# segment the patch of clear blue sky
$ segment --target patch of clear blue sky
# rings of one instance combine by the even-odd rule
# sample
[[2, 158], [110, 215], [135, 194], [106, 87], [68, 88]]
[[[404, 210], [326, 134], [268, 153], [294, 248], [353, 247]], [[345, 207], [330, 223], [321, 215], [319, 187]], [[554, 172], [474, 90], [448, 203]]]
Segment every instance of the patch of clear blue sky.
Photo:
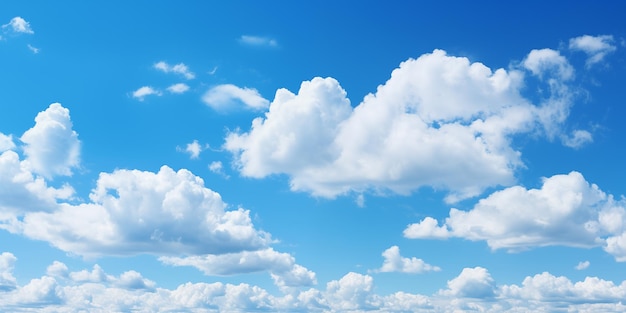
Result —
[[[445, 217], [450, 207], [441, 202], [441, 193], [423, 190], [410, 197], [381, 197], [366, 195], [366, 208], [356, 207], [353, 195], [335, 200], [315, 199], [301, 193], [290, 193], [286, 177], [273, 177], [263, 180], [243, 179], [230, 169], [227, 154], [211, 151], [202, 152], [200, 161], [192, 161], [174, 149], [195, 139], [219, 149], [227, 129], [248, 128], [254, 112], [225, 116], [212, 111], [200, 102], [200, 95], [212, 85], [226, 83], [256, 88], [270, 101], [278, 87], [296, 92], [301, 82], [317, 76], [336, 78], [346, 90], [353, 106], [387, 80], [400, 61], [439, 49], [480, 62], [494, 69], [520, 60], [533, 48], [558, 48], [574, 36], [612, 34], [620, 45], [626, 36], [625, 7], [620, 1], [598, 3], [571, 1], [566, 3], [481, 1], [471, 2], [364, 1], [360, 2], [312, 1], [307, 3], [280, 1], [177, 2], [173, 1], [116, 1], [88, 2], [17, 1], [0, 3], [0, 20], [3, 24], [18, 15], [30, 22], [35, 33], [0, 41], [0, 64], [2, 84], [0, 91], [0, 131], [18, 136], [32, 125], [34, 116], [54, 101], [70, 108], [74, 127], [83, 143], [83, 168], [71, 181], [85, 199], [99, 172], [127, 167], [155, 171], [164, 163], [174, 168], [188, 168], [205, 179], [206, 186], [220, 193], [226, 202], [250, 209], [257, 225], [281, 240], [276, 250], [293, 253], [299, 263], [316, 272], [321, 286], [351, 270], [364, 273], [383, 264], [380, 253], [392, 245], [400, 245], [402, 255], [417, 257], [443, 268], [442, 272], [419, 275], [375, 274], [380, 294], [399, 289], [430, 294], [458, 274], [463, 267], [486, 266], [498, 283], [519, 283], [523, 277], [546, 271], [576, 279], [581, 275], [573, 270], [578, 261], [591, 260], [593, 265], [587, 274], [622, 281], [624, 267], [598, 249], [543, 248], [517, 254], [490, 251], [484, 242], [403, 240], [403, 227], [426, 216]], [[538, 187], [540, 177], [578, 170], [607, 192], [623, 195], [624, 149], [616, 148], [623, 133], [624, 59], [621, 53], [610, 66], [578, 77], [592, 97], [580, 100], [571, 113], [573, 122], [585, 127], [592, 123], [601, 125], [592, 147], [576, 151], [553, 143], [522, 141], [523, 159], [528, 167], [519, 172], [520, 182], [529, 187]], [[162, 286], [173, 287], [188, 280], [261, 282], [272, 288], [267, 274], [226, 278], [204, 277], [195, 269], [162, 267], [154, 258], [108, 258], [82, 263], [40, 243], [34, 243], [2, 233], [4, 248], [19, 257], [16, 274], [21, 281], [41, 275], [49, 263], [56, 258], [79, 270], [95, 261], [112, 273], [135, 269]], [[162, 89], [185, 79], [157, 72], [151, 65], [162, 60], [172, 64], [185, 62], [197, 75], [188, 94], [135, 101], [129, 94], [140, 86], [151, 85]], [[276, 47], [244, 47], [238, 40], [242, 35], [267, 36], [279, 42]], [[232, 179], [226, 180], [207, 171], [207, 163], [221, 160]], [[27, 50], [26, 43], [41, 49], [36, 56]], [[470, 201], [459, 204], [468, 210], [474, 202]], [[30, 244], [46, 258], [30, 251]]]

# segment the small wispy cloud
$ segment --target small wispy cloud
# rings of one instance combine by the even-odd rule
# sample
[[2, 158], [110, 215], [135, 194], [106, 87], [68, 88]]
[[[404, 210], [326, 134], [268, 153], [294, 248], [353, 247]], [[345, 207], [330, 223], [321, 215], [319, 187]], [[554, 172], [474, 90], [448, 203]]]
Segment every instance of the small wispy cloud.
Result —
[[171, 93], [177, 94], [181, 94], [187, 92], [190, 88], [189, 86], [183, 83], [178, 83], [168, 87], [167, 90]]
[[185, 148], [182, 148], [178, 146], [176, 148], [177, 151], [182, 152], [189, 154], [191, 159], [198, 159], [201, 152], [209, 147], [210, 146], [206, 145], [203, 147], [198, 141], [199, 140], [193, 140], [193, 142], [186, 144]]
[[590, 266], [590, 262], [588, 261], [582, 261], [578, 263], [578, 265], [574, 268], [577, 270], [582, 270], [586, 269]]
[[21, 33], [30, 34], [34, 34], [34, 32], [31, 27], [29, 22], [18, 16], [17, 16], [13, 18], [12, 18], [9, 23], [2, 25], [3, 30], [6, 32]]
[[213, 87], [206, 92], [202, 98], [203, 102], [214, 109], [219, 110], [227, 109], [237, 105], [242, 104], [248, 109], [259, 110], [267, 108], [269, 105], [269, 101], [261, 96], [257, 90], [252, 88], [243, 88], [230, 84], [224, 84]]
[[163, 61], [161, 61], [155, 64], [154, 63], [154, 68], [158, 70], [162, 71], [166, 73], [174, 73], [179, 74], [186, 78], [186, 79], [190, 80], [195, 78], [195, 74], [192, 72], [190, 70], [184, 63], [180, 63], [172, 66], [167, 63]]
[[229, 180], [230, 176], [225, 174], [223, 170], [223, 165], [221, 161], [214, 161], [210, 163], [208, 167], [210, 171], [216, 174], [220, 175], [225, 178]]
[[34, 53], [34, 54], [38, 54], [40, 50], [40, 49], [33, 46], [29, 44], [27, 44], [28, 49]]
[[586, 62], [586, 67], [588, 68], [597, 63], [601, 62], [609, 53], [613, 52], [617, 49], [615, 45], [613, 36], [609, 35], [594, 36], [586, 35], [570, 39], [569, 44], [569, 49], [581, 51], [587, 54], [588, 58]]
[[239, 42], [246, 45], [255, 46], [259, 46], [274, 47], [278, 46], [278, 42], [274, 39], [269, 37], [255, 36], [247, 35], [243, 35], [239, 38]]
[[162, 94], [161, 92], [157, 90], [150, 86], [143, 86], [136, 90], [132, 93], [132, 97], [138, 99], [139, 101], [143, 101], [146, 96], [154, 95], [159, 96], [163, 95]]

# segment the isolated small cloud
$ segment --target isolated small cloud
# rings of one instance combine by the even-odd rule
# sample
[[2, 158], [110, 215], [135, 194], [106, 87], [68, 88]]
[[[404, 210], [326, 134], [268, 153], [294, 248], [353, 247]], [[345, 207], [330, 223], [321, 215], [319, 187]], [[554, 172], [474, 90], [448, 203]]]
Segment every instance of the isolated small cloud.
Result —
[[80, 161], [80, 142], [78, 139], [78, 135], [72, 128], [73, 125], [70, 118], [69, 110], [65, 108], [59, 103], [53, 103], [46, 110], [39, 113], [35, 119], [35, 125], [24, 133], [19, 139], [25, 144], [23, 148], [26, 156], [27, 167], [34, 172], [50, 178], [56, 175], [71, 176], [73, 168], [78, 168]]
[[257, 90], [252, 88], [243, 88], [230, 84], [225, 84], [219, 85], [213, 87], [206, 92], [202, 98], [203, 102], [214, 109], [220, 111], [230, 109], [234, 107], [243, 105], [245, 108], [255, 110], [261, 110], [267, 108], [269, 105], [269, 101], [261, 96]]
[[150, 86], [143, 86], [136, 90], [132, 93], [132, 97], [138, 99], [139, 101], [143, 101], [145, 97], [152, 95], [161, 96], [162, 94], [161, 92], [157, 90]]
[[35, 47], [30, 44], [27, 44], [28, 49], [35, 54], [38, 54], [40, 51], [40, 49]]
[[2, 25], [3, 30], [6, 32], [20, 33], [29, 34], [34, 34], [34, 32], [31, 27], [29, 22], [18, 16], [13, 18], [12, 18], [9, 23]]
[[268, 37], [256, 36], [247, 35], [243, 35], [239, 38], [239, 42], [246, 45], [255, 46], [276, 47], [278, 44], [276, 40], [272, 38]]
[[573, 50], [581, 51], [587, 54], [588, 58], [586, 61], [586, 66], [590, 67], [600, 62], [610, 53], [615, 51], [616, 49], [613, 36], [609, 35], [594, 36], [586, 35], [570, 39], [569, 44], [569, 48]]
[[416, 257], [408, 258], [402, 257], [398, 246], [393, 246], [383, 252], [382, 255], [384, 257], [384, 261], [382, 267], [375, 271], [380, 272], [394, 272], [409, 273], [413, 274], [422, 273], [430, 271], [440, 271], [440, 268], [426, 263], [421, 259], [415, 258]]
[[178, 83], [168, 87], [167, 90], [171, 93], [177, 94], [181, 94], [187, 92], [190, 88], [189, 86], [183, 83]]
[[190, 80], [195, 78], [195, 73], [191, 72], [187, 65], [183, 64], [185, 63], [180, 63], [172, 66], [167, 63], [163, 61], [161, 61], [155, 64], [154, 63], [154, 68], [161, 71], [165, 73], [174, 73], [179, 74], [186, 78], [186, 79]]
[[177, 147], [178, 152], [179, 151], [184, 152], [189, 154], [191, 159], [195, 159], [199, 158], [200, 153], [204, 150], [203, 146], [199, 144], [198, 140], [193, 140], [193, 142], [187, 144], [185, 148], [184, 149], [179, 147]]
[[542, 78], [548, 73], [555, 74], [563, 80], [568, 80], [574, 77], [574, 68], [569, 63], [566, 58], [561, 55], [557, 50], [547, 49], [536, 49], [531, 51], [522, 63], [524, 67], [530, 71], [535, 75]]
[[589, 143], [593, 142], [593, 138], [592, 134], [588, 131], [584, 130], [574, 130], [570, 136], [564, 135], [561, 138], [564, 145], [576, 149], [581, 147]]
[[588, 261], [580, 261], [575, 267], [576, 270], [582, 270], [586, 269], [590, 266], [590, 262]]
[[481, 298], [492, 298], [495, 294], [496, 287], [494, 279], [491, 276], [487, 269], [480, 267], [473, 268], [464, 268], [460, 274], [455, 278], [449, 281], [448, 282], [448, 289], [440, 292], [441, 294], [458, 297]]

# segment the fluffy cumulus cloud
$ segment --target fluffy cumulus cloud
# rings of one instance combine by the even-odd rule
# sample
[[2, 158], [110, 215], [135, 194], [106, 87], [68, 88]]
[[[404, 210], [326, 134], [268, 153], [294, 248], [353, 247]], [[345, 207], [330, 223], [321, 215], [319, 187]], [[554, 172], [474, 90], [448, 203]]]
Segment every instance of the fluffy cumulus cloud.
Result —
[[274, 39], [269, 37], [256, 36], [248, 35], [243, 35], [239, 38], [239, 42], [246, 45], [264, 47], [262, 46], [269, 47], [274, 47], [278, 46], [278, 42]]
[[57, 175], [72, 175], [72, 168], [79, 167], [80, 157], [80, 143], [78, 139], [78, 135], [72, 128], [72, 123], [70, 119], [69, 110], [58, 103], [50, 104], [48, 109], [39, 113], [35, 119], [35, 125], [24, 133], [20, 139], [24, 144], [23, 149], [26, 156], [26, 166], [34, 172], [48, 178]]
[[[260, 178], [281, 172], [290, 176], [292, 190], [309, 192], [317, 196], [332, 197], [352, 191], [377, 190], [406, 194], [423, 186], [449, 190], [447, 201], [451, 202], [479, 194], [487, 187], [514, 183], [514, 171], [523, 165], [518, 151], [511, 145], [512, 137], [518, 134], [544, 132], [550, 139], [563, 134], [561, 129], [572, 103], [572, 94], [567, 85], [574, 75], [574, 69], [557, 50], [532, 50], [522, 63], [509, 70], [501, 69], [493, 70], [480, 63], [471, 63], [467, 58], [450, 56], [441, 49], [404, 62], [393, 71], [390, 79], [353, 108], [338, 82], [331, 78], [317, 78], [302, 83], [297, 95], [285, 89], [279, 89], [264, 116], [254, 120], [249, 132], [233, 132], [226, 137], [224, 147], [234, 155], [235, 164], [244, 176]], [[527, 73], [547, 85], [546, 92], [535, 104], [521, 95]], [[579, 133], [570, 144], [575, 145], [589, 140], [585, 133]]]
[[28, 22], [24, 19], [21, 17], [17, 16], [17, 17], [12, 18], [9, 23], [2, 25], [2, 28], [4, 32], [11, 32], [17, 34], [23, 33], [26, 34], [34, 34], [34, 32], [31, 27], [29, 22]]
[[163, 61], [161, 61], [155, 64], [154, 63], [154, 68], [161, 71], [165, 73], [173, 73], [178, 74], [184, 77], [189, 80], [193, 79], [195, 78], [195, 74], [188, 68], [188, 66], [183, 63], [180, 63], [175, 65], [171, 65]]
[[511, 250], [517, 250], [540, 246], [559, 245], [577, 247], [590, 247], [601, 246], [619, 261], [626, 261], [626, 207], [623, 200], [615, 200], [613, 196], [605, 194], [597, 185], [587, 182], [579, 172], [572, 172], [565, 175], [557, 175], [544, 179], [540, 189], [529, 189], [519, 186], [510, 187], [496, 192], [481, 200], [469, 212], [452, 208], [443, 225], [439, 226], [435, 219], [428, 217], [417, 223], [409, 225], [404, 232], [405, 238], [440, 239], [450, 237], [457, 237], [473, 240], [484, 240], [493, 249], [505, 248]]
[[614, 42], [613, 36], [609, 35], [592, 36], [588, 35], [584, 35], [582, 36], [570, 39], [569, 44], [569, 49], [581, 51], [587, 54], [586, 66], [590, 67], [600, 62], [610, 53], [615, 51], [616, 49]]
[[414, 257], [410, 258], [405, 258], [400, 255], [400, 250], [398, 246], [393, 246], [383, 252], [382, 255], [384, 257], [384, 261], [382, 267], [375, 271], [380, 272], [391, 272], [414, 273], [421, 273], [431, 271], [440, 271], [440, 268], [429, 264], [420, 259]]
[[191, 159], [198, 159], [200, 154], [204, 149], [205, 148], [201, 145], [199, 143], [196, 139], [193, 142], [186, 144], [185, 148], [177, 147], [177, 150], [183, 152], [188, 153]]
[[177, 94], [181, 94], [187, 92], [190, 88], [189, 86], [183, 83], [178, 83], [170, 86], [166, 89], [171, 93]]
[[[263, 311], [298, 312], [448, 312], [474, 311], [485, 312], [551, 312], [555, 311], [620, 312], [626, 308], [621, 302], [626, 296], [626, 282], [618, 284], [590, 276], [581, 281], [573, 282], [565, 277], [558, 277], [546, 272], [525, 278], [521, 284], [497, 285], [487, 270], [480, 267], [463, 269], [459, 275], [448, 281], [447, 287], [430, 296], [400, 292], [387, 295], [378, 295], [372, 276], [351, 272], [338, 279], [328, 282], [325, 289], [305, 289], [287, 290], [281, 294], [272, 294], [263, 288], [246, 284], [204, 283], [184, 283], [172, 289], [162, 288], [132, 269], [117, 276], [106, 273], [100, 266], [96, 265], [90, 270], [69, 271], [65, 264], [55, 261], [48, 269], [48, 273], [21, 286], [9, 280], [10, 288], [0, 291], [0, 310], [6, 311], [69, 312], [113, 312], [126, 311], [149, 312], [161, 311], [190, 312], [240, 312]], [[10, 263], [8, 267], [0, 267], [5, 276], [11, 278], [15, 257], [6, 252], [0, 255], [0, 266], [4, 266], [5, 258]]]
[[132, 92], [132, 97], [138, 99], [139, 101], [143, 101], [145, 97], [152, 95], [161, 96], [162, 92], [150, 86], [143, 86]]
[[202, 99], [205, 104], [218, 111], [225, 111], [237, 106], [242, 106], [247, 109], [258, 110], [267, 108], [269, 104], [269, 101], [262, 97], [256, 89], [250, 88], [243, 88], [230, 84], [225, 84], [221, 85], [218, 85], [211, 88], [203, 95]]

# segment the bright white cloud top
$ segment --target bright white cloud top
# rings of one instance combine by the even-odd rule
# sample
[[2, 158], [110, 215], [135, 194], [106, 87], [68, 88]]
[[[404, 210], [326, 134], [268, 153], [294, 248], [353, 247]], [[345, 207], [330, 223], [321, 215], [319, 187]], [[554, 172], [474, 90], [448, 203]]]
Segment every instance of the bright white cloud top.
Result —
[[[0, 66], [5, 83], [0, 99], [0, 312], [515, 312], [626, 312], [626, 205], [622, 180], [625, 172], [623, 82], [625, 78], [623, 4], [570, 4], [567, 11], [534, 1], [479, 9], [463, 3], [395, 5], [376, 1], [367, 5], [284, 3], [187, 3], [182, 4], [111, 2], [65, 9], [7, 3], [0, 38]], [[102, 17], [116, 16], [115, 24]]]

